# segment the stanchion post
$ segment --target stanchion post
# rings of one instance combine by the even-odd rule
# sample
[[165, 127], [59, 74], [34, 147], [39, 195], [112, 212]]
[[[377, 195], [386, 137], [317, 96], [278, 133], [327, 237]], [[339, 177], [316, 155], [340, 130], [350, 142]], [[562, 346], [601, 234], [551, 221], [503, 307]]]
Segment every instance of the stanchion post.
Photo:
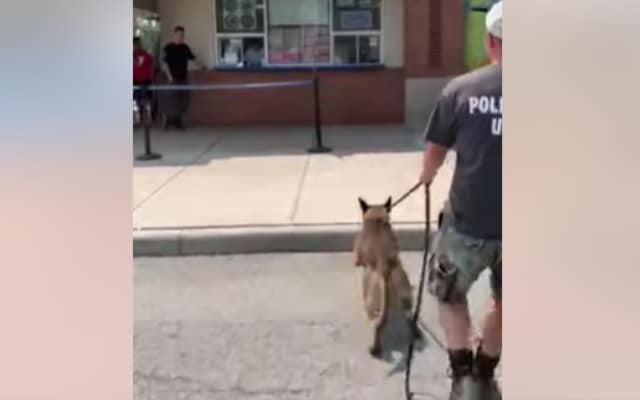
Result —
[[332, 149], [324, 146], [322, 140], [322, 127], [321, 112], [319, 90], [319, 78], [317, 72], [314, 72], [313, 83], [314, 105], [314, 113], [315, 135], [314, 146], [308, 149], [308, 153], [316, 154], [323, 153], [328, 153], [332, 151]]
[[144, 154], [137, 156], [135, 160], [142, 161], [149, 161], [161, 159], [162, 157], [160, 154], [152, 152], [151, 145], [151, 104], [149, 99], [145, 99], [144, 102], [143, 108], [140, 112], [142, 117], [144, 129], [144, 142], [145, 150]]

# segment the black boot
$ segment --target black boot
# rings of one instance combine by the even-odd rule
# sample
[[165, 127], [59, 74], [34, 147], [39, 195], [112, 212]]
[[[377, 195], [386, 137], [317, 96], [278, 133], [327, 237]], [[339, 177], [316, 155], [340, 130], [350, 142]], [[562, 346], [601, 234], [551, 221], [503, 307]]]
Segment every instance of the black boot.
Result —
[[449, 400], [462, 400], [471, 399], [469, 396], [470, 387], [473, 383], [472, 375], [474, 359], [472, 350], [467, 349], [462, 350], [449, 351], [449, 357], [451, 369], [450, 371], [452, 382], [451, 391]]
[[494, 357], [489, 356], [483, 353], [481, 345], [479, 346], [474, 360], [473, 373], [474, 379], [477, 383], [478, 387], [478, 400], [501, 400], [501, 392], [496, 380], [495, 379], [495, 370], [500, 360], [500, 356]]

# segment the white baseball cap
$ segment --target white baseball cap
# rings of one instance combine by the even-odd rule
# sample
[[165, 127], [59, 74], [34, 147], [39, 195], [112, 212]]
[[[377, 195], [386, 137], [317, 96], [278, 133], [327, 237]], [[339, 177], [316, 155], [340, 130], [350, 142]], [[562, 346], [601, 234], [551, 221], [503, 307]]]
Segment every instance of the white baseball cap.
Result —
[[502, 24], [503, 10], [502, 1], [499, 1], [492, 6], [487, 14], [486, 19], [486, 25], [487, 33], [497, 38], [502, 39]]

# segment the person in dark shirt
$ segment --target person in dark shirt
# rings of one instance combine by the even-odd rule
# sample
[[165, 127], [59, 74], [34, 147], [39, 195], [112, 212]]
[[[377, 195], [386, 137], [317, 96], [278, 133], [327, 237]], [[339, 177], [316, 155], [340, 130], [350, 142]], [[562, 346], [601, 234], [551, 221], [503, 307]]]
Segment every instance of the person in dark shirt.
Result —
[[[440, 321], [446, 336], [453, 382], [450, 399], [487, 399], [502, 398], [493, 373], [499, 363], [502, 344], [501, 322], [502, 318], [501, 296], [502, 266], [502, 66], [502, 1], [491, 6], [486, 18], [487, 32], [486, 45], [491, 64], [452, 80], [444, 89], [431, 115], [425, 134], [426, 142], [421, 180], [426, 186], [431, 183], [450, 149], [456, 152], [456, 166], [448, 200], [443, 212], [438, 233], [431, 249], [427, 289], [439, 302]], [[491, 272], [491, 284], [494, 302], [486, 318], [482, 333], [482, 339], [475, 353], [470, 342], [472, 331], [467, 301], [468, 291], [487, 267]]]
[[[198, 62], [190, 47], [184, 42], [185, 30], [181, 25], [174, 28], [174, 34], [173, 41], [164, 47], [163, 69], [170, 83], [178, 85], [187, 85], [189, 82], [188, 76], [189, 74], [188, 69], [189, 61], [193, 62], [202, 69], [206, 68]], [[171, 103], [165, 115], [164, 126], [166, 130], [171, 125], [179, 129], [184, 129], [183, 115], [187, 112], [190, 100], [190, 95], [188, 91], [184, 90], [177, 90], [170, 93], [170, 97]]]

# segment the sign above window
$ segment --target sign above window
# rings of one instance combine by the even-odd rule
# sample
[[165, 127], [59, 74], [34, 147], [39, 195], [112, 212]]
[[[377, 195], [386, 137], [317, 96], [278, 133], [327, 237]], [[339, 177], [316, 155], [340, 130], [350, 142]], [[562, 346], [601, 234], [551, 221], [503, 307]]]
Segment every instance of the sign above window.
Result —
[[339, 30], [347, 31], [368, 30], [373, 30], [373, 16], [371, 11], [343, 11], [338, 14], [340, 19], [338, 23]]

